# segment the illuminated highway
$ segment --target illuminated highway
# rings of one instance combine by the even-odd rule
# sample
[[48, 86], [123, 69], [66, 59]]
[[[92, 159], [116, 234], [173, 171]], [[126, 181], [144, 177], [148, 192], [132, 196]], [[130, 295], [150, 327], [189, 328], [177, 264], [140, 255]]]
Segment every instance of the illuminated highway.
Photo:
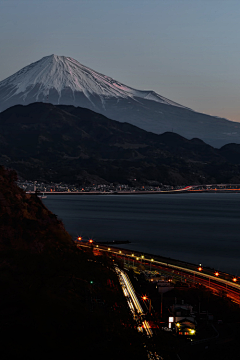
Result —
[[184, 281], [192, 282], [201, 284], [222, 295], [223, 293], [237, 303], [240, 304], [240, 285], [237, 278], [229, 274], [218, 272], [214, 272], [214, 270], [201, 268], [196, 265], [189, 264], [169, 259], [166, 261], [160, 261], [156, 255], [152, 255], [136, 252], [134, 253], [130, 250], [119, 248], [106, 246], [98, 244], [88, 244], [87, 242], [78, 244], [78, 246], [94, 246], [95, 249], [106, 252], [112, 255], [123, 258], [130, 263], [134, 265], [141, 263], [145, 265], [165, 272], [174, 277], [180, 278]]

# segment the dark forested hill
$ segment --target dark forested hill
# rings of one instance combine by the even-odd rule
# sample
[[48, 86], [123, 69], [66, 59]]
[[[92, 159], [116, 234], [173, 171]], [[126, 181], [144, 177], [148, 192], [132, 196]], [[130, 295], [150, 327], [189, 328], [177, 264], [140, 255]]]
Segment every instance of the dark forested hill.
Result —
[[72, 249], [73, 245], [70, 235], [66, 232], [61, 221], [43, 205], [40, 199], [36, 196], [28, 195], [16, 185], [17, 176], [14, 171], [6, 170], [1, 165], [0, 170], [0, 250], [5, 252], [13, 250], [25, 250], [35, 254], [40, 254], [46, 250], [55, 252], [63, 249]]
[[87, 253], [77, 249], [60, 221], [42, 203], [35, 195], [27, 195], [15, 185], [16, 173], [0, 167], [0, 314], [1, 358], [6, 359], [18, 358], [51, 359], [66, 357], [70, 359], [77, 357], [84, 359], [132, 359], [135, 355], [139, 359], [146, 359], [141, 339], [136, 331], [115, 272], [111, 270], [112, 266], [110, 260], [101, 256], [94, 256], [92, 252]]
[[111, 120], [90, 110], [71, 106], [35, 103], [27, 106], [18, 105], [8, 109], [0, 114], [0, 163], [13, 168], [25, 179], [85, 184], [114, 182], [121, 183], [131, 183], [136, 178], [135, 184], [145, 184], [160, 183], [173, 185], [188, 184], [213, 183], [240, 183], [240, 162], [239, 157], [240, 145], [234, 144], [225, 145], [222, 149], [216, 149], [198, 139], [188, 140], [179, 135], [170, 132], [159, 135], [148, 132], [129, 124]]

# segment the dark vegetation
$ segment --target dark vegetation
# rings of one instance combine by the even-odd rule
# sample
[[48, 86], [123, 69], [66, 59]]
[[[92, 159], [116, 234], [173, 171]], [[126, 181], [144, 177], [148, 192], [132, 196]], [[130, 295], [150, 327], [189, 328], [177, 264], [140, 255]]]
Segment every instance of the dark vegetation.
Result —
[[133, 185], [151, 185], [168, 184], [173, 185], [219, 183], [240, 183], [240, 145], [234, 144], [228, 144], [218, 150], [198, 139], [188, 140], [179, 135], [169, 132], [159, 135], [148, 132], [127, 123], [121, 123], [107, 118], [90, 110], [72, 106], [54, 105], [43, 103], [34, 103], [27, 106], [17, 105], [0, 113], [0, 163], [8, 167], [14, 168], [23, 179], [73, 183], [83, 185], [105, 183], [123, 183]]
[[75, 247], [69, 235], [64, 229], [63, 225], [41, 202], [36, 196], [27, 195], [15, 185], [16, 176], [14, 172], [0, 167], [0, 315], [1, 357], [5, 359], [16, 358], [56, 358], [66, 356], [71, 359], [77, 357], [84, 359], [128, 359], [132, 358], [145, 359], [145, 354], [140, 335], [136, 331], [127, 307], [126, 302], [110, 260], [101, 256], [96, 256], [91, 252], [84, 252]]

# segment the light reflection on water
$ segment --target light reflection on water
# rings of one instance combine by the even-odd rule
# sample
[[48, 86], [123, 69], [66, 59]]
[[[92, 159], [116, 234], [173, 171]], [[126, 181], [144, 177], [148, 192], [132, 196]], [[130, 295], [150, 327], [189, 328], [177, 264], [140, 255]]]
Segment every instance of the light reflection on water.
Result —
[[46, 206], [62, 220], [67, 230], [73, 237], [82, 236], [86, 238], [92, 238], [97, 241], [122, 241], [129, 240], [131, 244], [121, 246], [130, 249], [147, 252], [194, 263], [198, 263], [235, 274], [240, 276], [240, 265], [239, 261], [240, 249], [240, 194], [236, 193], [227, 194], [223, 193], [196, 193], [198, 194], [138, 195], [51, 195], [43, 200]]

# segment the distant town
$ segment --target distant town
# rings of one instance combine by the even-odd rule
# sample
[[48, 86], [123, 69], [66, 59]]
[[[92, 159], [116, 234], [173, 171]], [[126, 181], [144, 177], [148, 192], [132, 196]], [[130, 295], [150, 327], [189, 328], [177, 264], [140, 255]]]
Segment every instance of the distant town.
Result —
[[216, 184], [200, 185], [178, 186], [163, 185], [159, 186], [149, 186], [151, 185], [137, 186], [135, 187], [124, 184], [118, 184], [116, 185], [112, 183], [110, 184], [94, 184], [86, 186], [82, 186], [63, 183], [62, 182], [58, 183], [47, 183], [36, 181], [20, 181], [20, 179], [17, 183], [19, 187], [27, 192], [32, 193], [62, 193], [71, 193], [75, 194], [77, 193], [82, 194], [86, 193], [105, 194], [118, 194], [141, 193], [166, 193], [189, 192], [234, 192], [240, 192], [240, 184]]

